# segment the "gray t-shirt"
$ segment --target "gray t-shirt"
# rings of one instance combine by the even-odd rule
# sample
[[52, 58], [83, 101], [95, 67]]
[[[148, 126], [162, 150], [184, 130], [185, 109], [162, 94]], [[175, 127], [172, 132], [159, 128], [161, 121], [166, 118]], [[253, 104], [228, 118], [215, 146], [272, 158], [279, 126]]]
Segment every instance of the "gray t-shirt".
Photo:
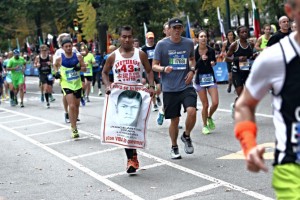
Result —
[[189, 69], [189, 58], [194, 57], [194, 45], [192, 40], [188, 38], [182, 37], [180, 43], [175, 43], [170, 40], [170, 38], [166, 38], [159, 41], [156, 46], [154, 53], [154, 60], [158, 60], [161, 66], [173, 66], [173, 70], [170, 74], [165, 73], [161, 73], [162, 91], [165, 92], [177, 92], [182, 91], [189, 87], [193, 87], [192, 83], [185, 85], [185, 78], [190, 70]]

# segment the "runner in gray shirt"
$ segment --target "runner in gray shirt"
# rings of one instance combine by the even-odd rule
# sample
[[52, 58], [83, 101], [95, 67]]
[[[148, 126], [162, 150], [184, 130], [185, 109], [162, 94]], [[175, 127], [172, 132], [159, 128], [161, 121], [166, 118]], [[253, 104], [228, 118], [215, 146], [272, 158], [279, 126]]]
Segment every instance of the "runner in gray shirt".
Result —
[[196, 122], [196, 113], [197, 95], [193, 87], [192, 82], [195, 71], [195, 62], [193, 41], [187, 38], [181, 37], [183, 30], [183, 25], [181, 19], [174, 18], [169, 21], [170, 33], [170, 37], [159, 41], [155, 49], [153, 63], [153, 71], [160, 72], [161, 76], [163, 96], [163, 101], [166, 119], [171, 119], [171, 123], [169, 129], [172, 144], [171, 155], [172, 159], [181, 159], [177, 143], [178, 133], [179, 132], [178, 125], [179, 123], [181, 106], [183, 105], [185, 112], [187, 112], [187, 116], [185, 124], [185, 130], [182, 135], [181, 139], [185, 145], [184, 149], [187, 154], [192, 154], [194, 150], [190, 136], [190, 134]]

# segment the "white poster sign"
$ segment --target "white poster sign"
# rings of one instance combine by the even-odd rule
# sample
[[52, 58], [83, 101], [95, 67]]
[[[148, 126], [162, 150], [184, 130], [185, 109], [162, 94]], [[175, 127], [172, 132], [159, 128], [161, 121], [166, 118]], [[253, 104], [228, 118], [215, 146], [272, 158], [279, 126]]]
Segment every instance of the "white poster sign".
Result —
[[145, 148], [146, 144], [146, 137], [147, 125], [150, 112], [151, 104], [151, 98], [147, 88], [142, 85], [134, 85], [119, 83], [113, 83], [111, 87], [111, 91], [110, 95], [106, 95], [103, 112], [101, 128], [101, 139], [102, 143], [107, 144], [111, 144], [128, 148]]

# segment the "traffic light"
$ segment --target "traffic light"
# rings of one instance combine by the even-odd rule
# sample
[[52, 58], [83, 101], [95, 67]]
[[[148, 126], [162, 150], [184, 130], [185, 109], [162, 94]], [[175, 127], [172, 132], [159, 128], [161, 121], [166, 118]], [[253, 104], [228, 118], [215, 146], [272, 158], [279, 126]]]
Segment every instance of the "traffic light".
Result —
[[74, 31], [77, 32], [78, 32], [79, 29], [78, 24], [79, 26], [78, 21], [77, 19], [76, 19], [74, 19], [73, 22]]

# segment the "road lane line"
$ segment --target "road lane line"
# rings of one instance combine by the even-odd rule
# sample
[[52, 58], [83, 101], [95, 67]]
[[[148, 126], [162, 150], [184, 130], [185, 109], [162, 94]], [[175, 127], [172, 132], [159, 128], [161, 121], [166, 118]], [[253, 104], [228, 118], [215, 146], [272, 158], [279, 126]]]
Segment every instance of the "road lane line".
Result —
[[29, 120], [32, 118], [25, 118], [23, 119], [11, 120], [9, 121], [1, 122], [1, 124], [12, 123], [13, 122], [17, 122]]
[[[17, 116], [19, 115], [14, 114], [16, 115], [3, 116], [0, 117], [0, 119], [5, 118], [5, 119], [8, 118]], [[5, 113], [7, 113], [6, 111]]]
[[2, 125], [0, 125], [0, 128], [4, 129], [27, 141], [35, 145], [48, 152], [66, 162], [70, 164], [86, 174], [92, 177], [115, 190], [121, 193], [127, 197], [134, 200], [143, 200], [143, 199], [132, 192], [113, 182], [107, 179], [88, 168], [77, 162], [60, 153], [41, 143], [17, 131]]
[[72, 158], [72, 160], [86, 157], [100, 154], [113, 151], [121, 149], [125, 149], [121, 147], [116, 147], [114, 148], [107, 149], [100, 151], [93, 152], [86, 154], [79, 155], [77, 156], [69, 157], [71, 160]]
[[61, 129], [56, 129], [49, 131], [38, 133], [36, 133], [28, 135], [26, 135], [30, 137], [42, 135], [55, 132], [65, 130], [70, 128], [59, 128]]
[[257, 199], [266, 200], [274, 200], [271, 198], [247, 189], [224, 181], [213, 177], [202, 173], [182, 166], [171, 162], [160, 158], [150, 154], [146, 153], [142, 151], [140, 151], [139, 150], [138, 155], [147, 157], [148, 158], [155, 160], [158, 162], [164, 163], [164, 164], [174, 168], [185, 172], [201, 178], [212, 182], [220, 184], [224, 186], [240, 192], [253, 197]]
[[81, 137], [74, 139], [65, 140], [57, 142], [48, 143], [44, 144], [44, 145], [48, 146], [60, 144], [65, 143], [76, 141], [83, 140], [91, 137], [87, 136], [84, 136], [86, 137]]
[[217, 183], [214, 183], [207, 185], [191, 190], [187, 191], [174, 195], [160, 199], [161, 200], [174, 200], [183, 198], [188, 197], [193, 195], [197, 195], [195, 194], [200, 193], [206, 191], [222, 186], [221, 184]]
[[[250, 191], [247, 189], [231, 184], [226, 182], [207, 175], [176, 164], [151, 155], [141, 151], [139, 151], [140, 155], [144, 155], [146, 157], [151, 158], [172, 167], [176, 168], [180, 170], [194, 175], [204, 179], [219, 183], [220, 182], [225, 186], [229, 188], [233, 189], [258, 199], [268, 200], [272, 200], [274, 199], [270, 198], [258, 193]], [[22, 113], [17, 112], [2, 108], [0, 108], [0, 110], [5, 110], [8, 112], [24, 116], [30, 117], [33, 119], [35, 119], [43, 121], [62, 127], [70, 127], [59, 123], [29, 115]], [[80, 133], [83, 134], [92, 136], [97, 139], [101, 140], [100, 136], [95, 135], [92, 133], [81, 130], [80, 129]]]
[[40, 125], [48, 123], [46, 122], [41, 122], [39, 123], [38, 123], [26, 125], [14, 127], [11, 129], [17, 129], [26, 127], [27, 128], [28, 127]]
[[[144, 166], [140, 169], [136, 172], [138, 172], [139, 171], [153, 168], [164, 165], [163, 163], [157, 163], [153, 164]], [[120, 172], [104, 176], [106, 178], [112, 178], [117, 176], [126, 175], [124, 174], [128, 175], [129, 174], [125, 171], [121, 172]]]
[[[27, 114], [21, 113], [15, 111], [9, 110], [5, 108], [0, 108], [0, 110], [4, 110], [8, 112], [8, 113], [12, 113], [17, 115], [19, 116], [23, 116], [34, 119], [41, 121], [64, 128], [66, 128], [70, 129], [70, 126], [69, 125], [65, 125], [60, 123], [48, 120], [43, 118], [32, 116]], [[90, 133], [79, 129], [79, 133], [84, 135], [88, 135], [94, 138], [101, 140], [100, 136], [95, 135], [95, 134]]]

